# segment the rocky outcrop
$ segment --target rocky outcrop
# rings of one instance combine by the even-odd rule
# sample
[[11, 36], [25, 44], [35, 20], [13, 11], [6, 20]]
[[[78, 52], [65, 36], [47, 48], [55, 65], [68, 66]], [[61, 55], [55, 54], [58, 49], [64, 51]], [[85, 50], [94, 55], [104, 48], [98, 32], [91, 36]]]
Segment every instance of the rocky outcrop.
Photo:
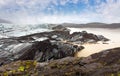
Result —
[[42, 42], [39, 42], [38, 47], [39, 45], [39, 51], [38, 49], [35, 55], [34, 60], [40, 61], [44, 62], [42, 61], [53, 60], [63, 58], [69, 56], [73, 56], [79, 51], [83, 49], [82, 45], [81, 47], [82, 48], [78, 50], [78, 47], [74, 47], [74, 45], [62, 43], [62, 42], [59, 43], [55, 42], [57, 43], [52, 43], [48, 40]]
[[85, 48], [83, 46], [79, 46], [71, 44], [61, 42], [55, 41], [54, 42], [49, 39], [45, 39], [45, 41], [43, 38], [43, 41], [26, 42], [22, 43], [24, 42], [20, 43], [22, 42], [17, 42], [17, 40], [9, 42], [10, 43], [12, 44], [7, 44], [6, 39], [5, 40], [6, 44], [5, 42], [1, 47], [0, 56], [1, 61], [1, 65], [4, 64], [6, 64], [13, 61], [22, 60], [35, 60], [41, 62], [45, 61], [58, 59], [63, 58], [69, 56], [73, 56], [79, 51]]
[[4, 65], [1, 67], [0, 68], [0, 75], [11, 75], [11, 74], [15, 76], [27, 75], [32, 76], [119, 76], [120, 74], [120, 47], [118, 48], [110, 49], [103, 51], [99, 53], [94, 54], [85, 58], [82, 58], [68, 57], [56, 60], [40, 63], [33, 61], [18, 61], [10, 63], [11, 64]]
[[[111, 49], [103, 51], [99, 53], [97, 53], [85, 58], [77, 58], [69, 57], [53, 61], [50, 61], [49, 64], [41, 68], [41, 70], [38, 66], [39, 70], [39, 75], [42, 75], [40, 74], [47, 76], [57, 76], [55, 75], [60, 76], [103, 76], [120, 75], [120, 63], [119, 59], [120, 55], [120, 48], [113, 48], [115, 49]], [[48, 71], [49, 70], [51, 71]]]
[[91, 42], [89, 41], [94, 42], [92, 41], [96, 42], [107, 38], [104, 37], [102, 36], [97, 37], [99, 36], [89, 33], [85, 32], [87, 31], [80, 32], [76, 32], [72, 34], [69, 33], [69, 31], [53, 31], [51, 32], [38, 33], [25, 36], [19, 37], [8, 38], [0, 39], [0, 55], [1, 65], [6, 64], [13, 61], [20, 60], [34, 60], [39, 61], [41, 62], [50, 60], [54, 60], [62, 58], [69, 56], [71, 56], [73, 57], [76, 53], [84, 48], [83, 46], [75, 45], [76, 42], [82, 44], [82, 43]]
[[97, 35], [90, 33], [85, 32], [87, 31], [83, 31], [81, 32], [75, 32], [68, 37], [70, 37], [70, 41], [75, 42], [79, 41], [81, 44], [86, 43], [95, 43], [99, 41], [104, 41], [102, 42], [108, 41], [110, 40], [101, 35]]
[[[105, 42], [110, 40], [109, 39], [101, 35], [96, 35], [92, 33], [88, 33], [87, 31], [82, 31], [80, 32], [75, 32], [71, 34], [67, 33], [69, 34], [65, 34], [63, 37], [58, 38], [59, 40], [63, 39], [68, 41], [69, 42], [73, 42], [78, 44], [91, 43], [95, 43], [99, 41]], [[59, 25], [52, 28], [52, 29], [56, 31], [58, 31], [61, 32], [59, 31], [64, 32], [62, 31], [67, 32], [71, 31], [62, 25]], [[58, 37], [59, 37], [59, 36], [58, 35]]]

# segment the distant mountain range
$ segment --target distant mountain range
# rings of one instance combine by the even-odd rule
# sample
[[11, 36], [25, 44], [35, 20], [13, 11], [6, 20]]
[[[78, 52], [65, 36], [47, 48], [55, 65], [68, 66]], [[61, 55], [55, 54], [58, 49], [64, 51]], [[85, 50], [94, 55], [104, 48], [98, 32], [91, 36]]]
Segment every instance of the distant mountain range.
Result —
[[120, 23], [114, 23], [110, 24], [100, 23], [95, 22], [93, 23], [81, 24], [67, 23], [59, 24], [66, 27], [82, 28], [112, 28], [110, 29], [115, 28], [113, 29], [117, 28], [120, 28]]
[[12, 22], [2, 19], [0, 19], [0, 23], [10, 23]]
[[[73, 23], [69, 23], [55, 24], [47, 24], [50, 25], [52, 27], [60, 25], [67, 27], [80, 28], [104, 28], [115, 29], [120, 28], [120, 23], [113, 23], [109, 24], [96, 22], [92, 22], [92, 23], [81, 24]], [[13, 22], [7, 21], [9, 20], [0, 19], [0, 23], [6, 23], [11, 24]]]

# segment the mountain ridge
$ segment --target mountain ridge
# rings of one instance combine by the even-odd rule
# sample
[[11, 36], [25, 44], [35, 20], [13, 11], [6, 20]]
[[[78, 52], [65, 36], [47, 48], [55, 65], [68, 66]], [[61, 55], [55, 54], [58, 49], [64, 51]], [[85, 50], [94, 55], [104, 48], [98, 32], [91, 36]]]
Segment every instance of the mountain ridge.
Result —
[[9, 21], [8, 20], [2, 19], [1, 19], [0, 17], [0, 23], [13, 23]]
[[[80, 28], [104, 28], [115, 29], [120, 28], [120, 23], [113, 23], [109, 24], [105, 23], [94, 22], [92, 23], [80, 24], [70, 23], [66, 23], [58, 24], [66, 27]], [[55, 25], [56, 25], [56, 24], [55, 23]]]

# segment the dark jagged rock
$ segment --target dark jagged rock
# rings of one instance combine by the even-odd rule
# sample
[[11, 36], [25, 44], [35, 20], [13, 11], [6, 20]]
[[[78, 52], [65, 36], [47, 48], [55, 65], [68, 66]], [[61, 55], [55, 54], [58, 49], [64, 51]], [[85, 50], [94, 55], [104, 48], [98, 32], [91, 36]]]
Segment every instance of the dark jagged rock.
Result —
[[30, 43], [31, 42], [27, 43], [18, 43], [20, 42], [8, 44], [6, 46], [6, 43], [1, 46], [3, 46], [5, 47], [0, 49], [2, 50], [6, 50], [5, 51], [1, 51], [0, 54], [0, 58], [4, 58], [8, 60], [4, 60], [3, 63], [6, 64], [13, 61], [20, 60], [36, 60], [42, 62], [44, 61], [58, 59], [63, 58], [69, 56], [73, 56], [79, 51], [83, 49], [82, 45], [80, 48], [80, 46], [78, 47], [76, 46], [75, 48], [74, 45], [70, 44], [62, 43], [64, 42], [60, 42], [54, 41], [56, 42], [50, 42], [50, 40], [49, 39], [41, 41], [37, 41]]
[[[21, 42], [26, 42], [35, 41], [37, 39], [45, 37], [50, 38], [48, 39], [59, 40], [60, 38], [63, 39], [67, 39], [70, 34], [69, 35], [69, 31], [54, 31], [50, 32], [46, 32], [33, 34], [25, 36], [15, 38], [13, 39]], [[56, 36], [55, 38], [53, 37]]]
[[109, 41], [109, 39], [104, 37], [105, 36], [99, 35], [97, 35], [98, 39], [101, 41]]
[[97, 35], [90, 33], [85, 32], [87, 31], [83, 31], [81, 32], [75, 32], [68, 37], [70, 37], [70, 41], [74, 42], [79, 41], [82, 43], [86, 43], [86, 42], [90, 43], [94, 43], [100, 41], [108, 41], [110, 40], [101, 35]]
[[52, 28], [52, 29], [56, 31], [71, 31], [65, 27], [61, 25], [59, 25]]
[[48, 40], [41, 42], [40, 41], [38, 46], [40, 47], [36, 54], [34, 59], [40, 61], [45, 61], [53, 59], [54, 61], [54, 59], [58, 59], [63, 58], [69, 56], [74, 56], [75, 53], [83, 49], [81, 45], [81, 49], [79, 46], [80, 49], [79, 50], [75, 47], [73, 47], [74, 45], [67, 44], [60, 42], [62, 43], [59, 43], [55, 42], [57, 43], [52, 43]]

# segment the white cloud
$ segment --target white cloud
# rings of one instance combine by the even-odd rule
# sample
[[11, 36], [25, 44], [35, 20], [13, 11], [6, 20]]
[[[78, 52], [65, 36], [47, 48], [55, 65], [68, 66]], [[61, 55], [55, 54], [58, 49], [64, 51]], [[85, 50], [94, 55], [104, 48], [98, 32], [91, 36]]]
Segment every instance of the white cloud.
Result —
[[0, 0], [0, 5], [5, 4], [4, 0]]
[[68, 0], [60, 0], [60, 4], [63, 5], [64, 5], [68, 2], [70, 1]]
[[73, 14], [66, 15], [62, 14], [58, 14], [60, 13], [54, 15], [50, 15], [42, 14], [35, 16], [31, 16], [26, 13], [21, 13], [23, 12], [19, 13], [21, 15], [15, 14], [14, 13], [15, 18], [13, 18], [13, 21], [16, 23], [20, 23], [21, 25], [21, 23], [25, 24], [29, 24], [44, 23], [63, 23], [67, 22], [70, 23], [68, 22], [73, 23], [86, 23], [94, 21], [99, 21], [99, 19], [96, 19], [99, 17], [98, 14], [94, 14], [89, 12], [90, 13], [76, 14], [77, 13]]
[[76, 4], [76, 2], [77, 4], [79, 0], [72, 0], [72, 2]]
[[8, 4], [9, 4], [9, 2], [13, 1], [11, 0], [0, 0], [0, 7], [2, 7]]
[[[119, 11], [120, 5], [120, 0], [106, 0], [106, 4], [105, 2], [100, 2], [103, 0], [95, 0], [96, 5], [95, 6], [91, 6], [89, 3], [90, 0], [0, 0], [0, 18], [5, 18], [11, 20], [16, 23], [60, 23], [69, 22], [78, 23], [93, 22], [97, 21], [98, 22], [104, 22], [109, 23], [116, 22], [120, 22], [120, 9]], [[88, 4], [88, 8], [84, 9], [86, 10], [81, 12], [82, 13], [77, 13], [77, 9], [76, 11], [71, 11], [74, 13], [67, 14], [63, 14], [55, 9], [55, 6], [61, 5], [65, 6], [68, 3], [73, 3], [75, 4], [79, 2], [84, 2], [87, 6]], [[50, 11], [52, 10], [54, 14], [53, 15], [45, 14], [44, 14], [43, 10], [44, 10], [47, 9]], [[19, 10], [11, 12], [7, 10], [3, 9], [3, 7], [6, 8], [13, 7], [9, 9], [17, 9], [17, 5]]]
[[100, 16], [100, 18], [101, 16], [103, 20], [109, 23], [116, 22], [120, 22], [120, 9], [119, 11], [120, 7], [120, 0], [107, 0], [107, 3], [102, 3], [101, 5], [95, 6], [97, 7], [96, 10], [97, 12]]

